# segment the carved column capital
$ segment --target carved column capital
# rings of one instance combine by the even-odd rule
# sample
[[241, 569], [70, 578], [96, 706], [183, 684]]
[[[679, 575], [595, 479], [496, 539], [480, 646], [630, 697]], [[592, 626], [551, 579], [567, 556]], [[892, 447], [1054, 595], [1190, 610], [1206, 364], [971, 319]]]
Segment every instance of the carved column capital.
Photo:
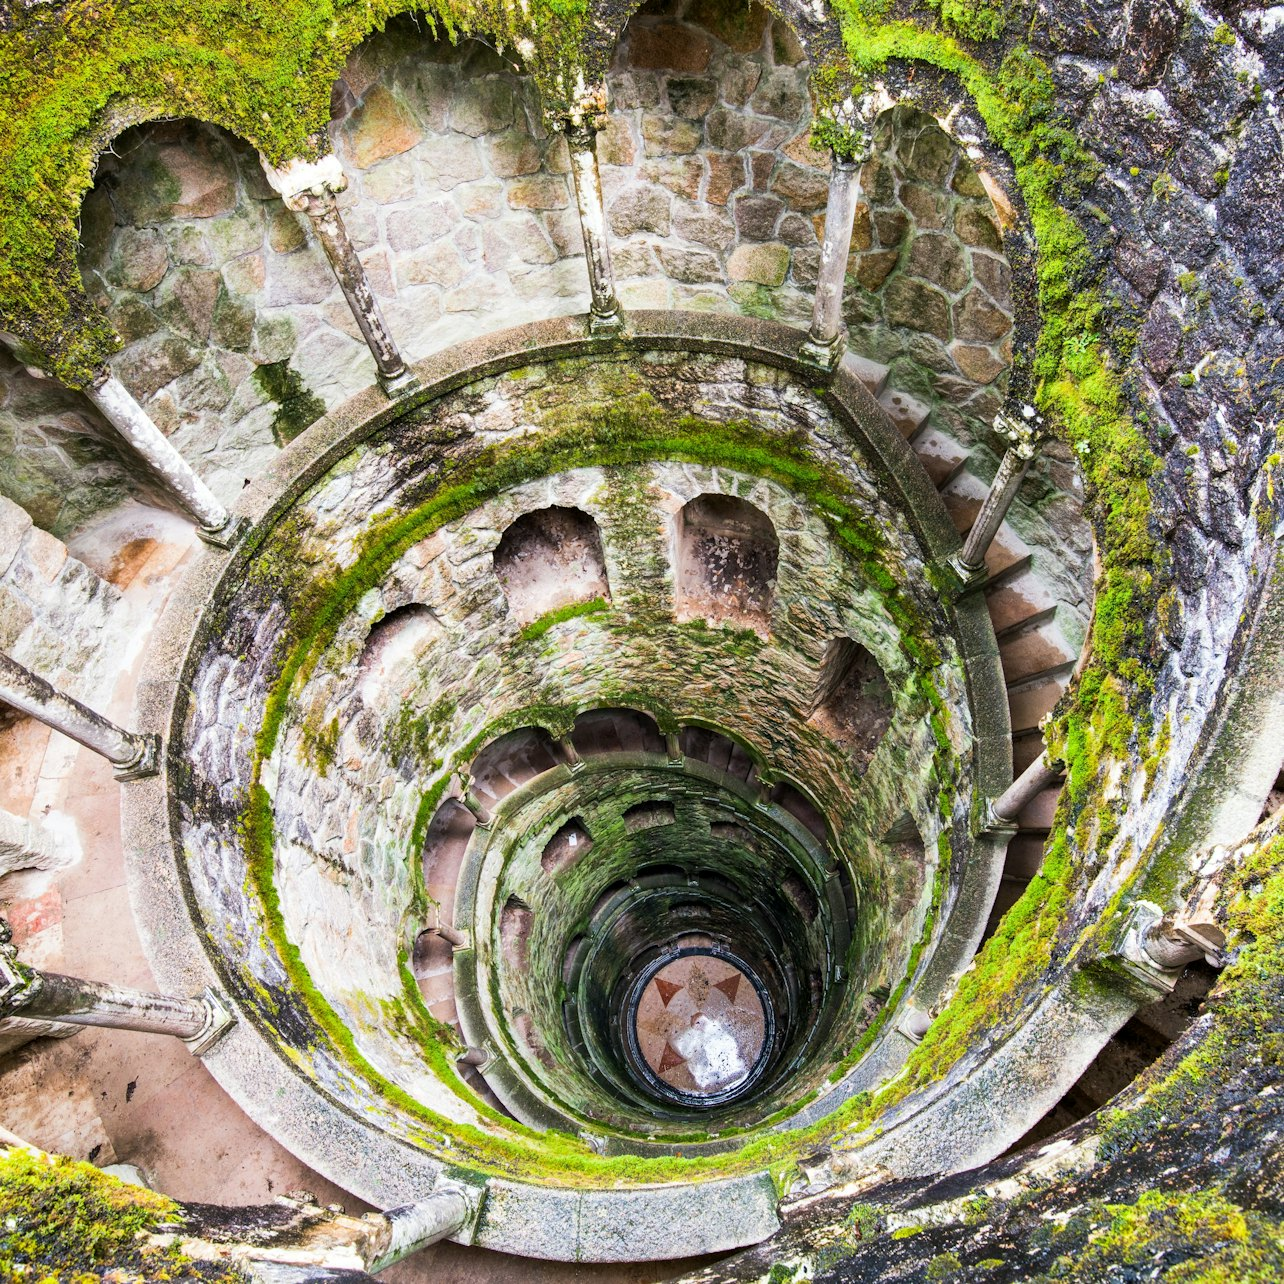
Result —
[[1043, 418], [1029, 403], [1021, 403], [1014, 407], [1005, 407], [998, 412], [993, 421], [993, 427], [997, 434], [1009, 443], [1009, 449], [1013, 450], [1020, 459], [1027, 461], [1033, 459], [1048, 430]]
[[329, 154], [314, 161], [297, 157], [279, 168], [273, 166], [264, 158], [260, 158], [263, 169], [270, 185], [281, 197], [288, 209], [309, 215], [319, 203], [331, 200], [348, 186], [347, 177], [336, 155]]
[[19, 961], [16, 948], [11, 944], [12, 932], [8, 921], [0, 917], [0, 1020], [13, 1016], [37, 997], [41, 987], [41, 978], [38, 972]]

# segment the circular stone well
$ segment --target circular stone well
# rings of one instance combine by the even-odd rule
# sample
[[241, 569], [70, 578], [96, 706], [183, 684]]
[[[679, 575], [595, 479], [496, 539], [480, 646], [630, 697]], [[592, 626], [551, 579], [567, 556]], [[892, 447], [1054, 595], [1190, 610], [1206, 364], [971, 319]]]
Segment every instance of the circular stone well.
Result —
[[[939, 499], [881, 409], [845, 368], [823, 394], [795, 363], [791, 333], [768, 323], [638, 314], [627, 340], [585, 340], [571, 322], [531, 327], [420, 369], [421, 391], [394, 405], [375, 395], [304, 434], [245, 500], [254, 533], [233, 554], [209, 553], [212, 576], [172, 609], [165, 653], [176, 658], [164, 718], [173, 748], [163, 801], [145, 785], [131, 795], [149, 876], [182, 885], [158, 956], [188, 986], [207, 972], [239, 1019], [206, 1063], [234, 1097], [313, 1167], [380, 1207], [415, 1199], [446, 1173], [489, 1184], [478, 1242], [510, 1251], [597, 1261], [636, 1256], [647, 1219], [666, 1225], [665, 1256], [711, 1251], [760, 1239], [775, 1221], [775, 1184], [739, 1147], [807, 1121], [896, 1071], [902, 1041], [891, 1038], [902, 1004], [930, 1005], [975, 951], [998, 880], [1002, 847], [971, 833], [972, 796], [1011, 779], [1001, 675], [983, 605], [939, 593], [957, 537]], [[692, 1182], [716, 1183], [724, 1216], [712, 1227], [687, 1196]]]

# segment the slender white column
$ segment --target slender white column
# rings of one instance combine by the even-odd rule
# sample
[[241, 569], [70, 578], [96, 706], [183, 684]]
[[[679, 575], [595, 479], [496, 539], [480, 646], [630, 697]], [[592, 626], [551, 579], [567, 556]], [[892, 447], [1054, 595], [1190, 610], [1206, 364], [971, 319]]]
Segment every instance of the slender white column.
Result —
[[833, 156], [820, 260], [811, 327], [800, 353], [804, 359], [827, 370], [835, 369], [846, 350], [846, 331], [842, 314], [845, 280], [856, 207], [860, 199], [860, 170], [863, 160], [841, 157], [836, 152]]
[[350, 240], [335, 196], [347, 187], [347, 179], [336, 157], [329, 155], [314, 163], [297, 158], [278, 171], [265, 160], [261, 161], [269, 181], [289, 209], [306, 214], [326, 254], [356, 322], [375, 361], [381, 386], [390, 394], [409, 391], [416, 385], [388, 328], [363, 265]]
[[594, 331], [609, 331], [619, 329], [623, 323], [615, 287], [609, 250], [604, 203], [595, 148], [597, 129], [595, 116], [566, 126], [566, 136], [589, 277], [591, 298], [590, 325]]
[[131, 779], [156, 773], [159, 742], [155, 736], [134, 734], [125, 730], [54, 687], [7, 655], [0, 653], [0, 701], [34, 718], [111, 761], [119, 779]]
[[978, 582], [984, 576], [986, 555], [1016, 496], [1026, 472], [1037, 451], [1044, 423], [1031, 406], [1025, 405], [1019, 414], [1001, 410], [994, 420], [995, 430], [1012, 443], [1003, 456], [990, 489], [960, 551], [950, 560], [965, 585]]
[[19, 962], [9, 941], [9, 927], [6, 923], [0, 933], [0, 1017], [13, 1015], [74, 1025], [103, 1027], [172, 1035], [191, 1043], [199, 1043], [202, 1052], [231, 1022], [228, 1012], [209, 995], [189, 999], [151, 993], [37, 970]]
[[126, 442], [140, 455], [196, 519], [202, 536], [212, 543], [226, 546], [235, 537], [236, 527], [228, 512], [125, 387], [108, 369], [104, 368], [84, 392]]

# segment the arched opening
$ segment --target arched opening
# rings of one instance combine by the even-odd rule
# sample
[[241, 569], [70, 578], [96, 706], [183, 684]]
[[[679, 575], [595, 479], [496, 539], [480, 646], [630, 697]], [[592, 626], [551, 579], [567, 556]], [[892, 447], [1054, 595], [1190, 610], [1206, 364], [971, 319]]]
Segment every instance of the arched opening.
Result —
[[509, 732], [486, 745], [478, 754], [471, 766], [471, 789], [485, 804], [496, 802], [537, 776], [559, 765], [561, 760], [554, 742], [546, 730], [535, 727], [525, 727]]
[[856, 765], [863, 766], [873, 755], [891, 720], [892, 708], [890, 688], [878, 663], [864, 647], [850, 638], [842, 637], [830, 640], [817, 679], [809, 717], [811, 723], [850, 752]]
[[769, 625], [778, 564], [779, 542], [772, 522], [760, 509], [736, 496], [704, 493], [687, 503], [677, 517], [676, 613], [679, 621], [703, 619], [710, 623], [752, 628], [765, 635]]
[[436, 615], [429, 607], [418, 603], [408, 603], [389, 612], [372, 626], [358, 662], [359, 669], [363, 676], [363, 690], [372, 693], [384, 684], [392, 673], [411, 660], [443, 634], [444, 629]]
[[631, 752], [664, 753], [665, 742], [656, 722], [650, 715], [626, 708], [588, 710], [576, 718], [571, 737], [574, 748], [581, 757], [587, 758], [608, 753]]
[[593, 841], [589, 832], [580, 818], [575, 817], [565, 823], [547, 843], [541, 856], [541, 866], [546, 873], [555, 874], [569, 868], [581, 859], [592, 847]]
[[580, 509], [553, 506], [524, 514], [507, 527], [494, 554], [494, 566], [508, 602], [510, 613], [519, 624], [527, 624], [557, 609], [575, 604], [611, 600], [600, 532], [595, 520]]

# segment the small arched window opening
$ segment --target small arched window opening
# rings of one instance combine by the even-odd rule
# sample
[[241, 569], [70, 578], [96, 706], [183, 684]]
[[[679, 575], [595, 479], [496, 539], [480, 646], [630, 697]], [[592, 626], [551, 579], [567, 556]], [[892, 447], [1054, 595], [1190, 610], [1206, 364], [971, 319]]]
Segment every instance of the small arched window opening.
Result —
[[588, 758], [607, 753], [627, 752], [664, 753], [665, 741], [655, 720], [649, 715], [629, 708], [610, 708], [585, 711], [576, 718], [571, 735], [572, 745], [581, 758]]
[[623, 819], [626, 829], [634, 832], [652, 828], [674, 824], [676, 819], [674, 805], [667, 801], [649, 801], [634, 805], [623, 813]]
[[851, 753], [855, 766], [862, 767], [871, 759], [891, 720], [892, 704], [890, 687], [882, 670], [870, 652], [849, 637], [837, 637], [829, 642], [817, 679], [808, 721]]
[[500, 941], [501, 951], [509, 967], [518, 971], [525, 971], [528, 965], [529, 943], [533, 925], [533, 913], [529, 906], [513, 895], [506, 902], [500, 915]]
[[391, 674], [420, 654], [443, 634], [444, 628], [435, 613], [428, 607], [419, 603], [408, 603], [387, 613], [372, 626], [368, 634], [358, 662], [364, 689], [373, 690], [383, 686]]
[[580, 818], [576, 817], [566, 822], [547, 843], [541, 856], [541, 867], [547, 874], [556, 874], [574, 865], [592, 848], [593, 840]]
[[762, 511], [738, 497], [705, 493], [686, 504], [677, 518], [676, 609], [678, 621], [703, 619], [712, 624], [727, 624], [766, 633], [769, 623], [778, 567], [779, 543], [773, 523]]
[[555, 743], [546, 731], [537, 727], [525, 727], [502, 735], [483, 748], [471, 765], [471, 790], [485, 806], [496, 802], [544, 772], [557, 766], [562, 762]]
[[512, 617], [523, 626], [563, 607], [597, 601], [610, 602], [610, 591], [600, 531], [594, 519], [582, 510], [564, 507], [548, 507], [523, 514], [507, 527], [493, 555], [494, 568], [504, 590]]

